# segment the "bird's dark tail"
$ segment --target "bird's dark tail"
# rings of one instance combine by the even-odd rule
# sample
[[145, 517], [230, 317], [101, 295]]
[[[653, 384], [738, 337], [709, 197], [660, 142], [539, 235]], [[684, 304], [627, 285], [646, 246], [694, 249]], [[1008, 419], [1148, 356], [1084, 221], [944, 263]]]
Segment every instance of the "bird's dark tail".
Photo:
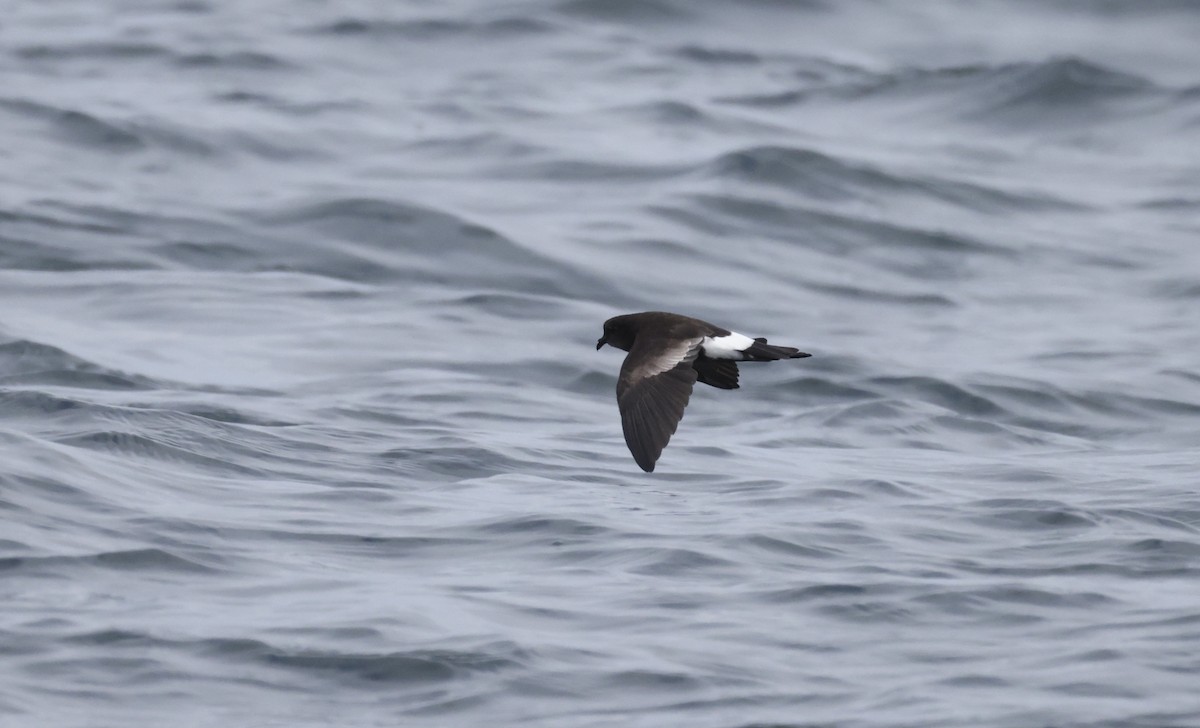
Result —
[[811, 357], [809, 353], [802, 352], [795, 348], [767, 344], [765, 338], [756, 338], [754, 343], [742, 352], [748, 361], [771, 361], [790, 358], [802, 358]]

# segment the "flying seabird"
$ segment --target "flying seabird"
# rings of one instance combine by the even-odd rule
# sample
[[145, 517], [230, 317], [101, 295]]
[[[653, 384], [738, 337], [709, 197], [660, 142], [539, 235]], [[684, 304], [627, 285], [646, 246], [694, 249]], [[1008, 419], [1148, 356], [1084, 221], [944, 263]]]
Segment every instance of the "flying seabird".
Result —
[[637, 464], [646, 472], [652, 472], [661, 453], [675, 431], [697, 381], [722, 389], [739, 388], [737, 361], [769, 361], [812, 356], [791, 347], [768, 345], [766, 338], [752, 338], [691, 317], [665, 312], [644, 312], [613, 317], [604, 323], [603, 335], [597, 342], [597, 351], [606, 344], [628, 352], [620, 371], [616, 392], [626, 442]]

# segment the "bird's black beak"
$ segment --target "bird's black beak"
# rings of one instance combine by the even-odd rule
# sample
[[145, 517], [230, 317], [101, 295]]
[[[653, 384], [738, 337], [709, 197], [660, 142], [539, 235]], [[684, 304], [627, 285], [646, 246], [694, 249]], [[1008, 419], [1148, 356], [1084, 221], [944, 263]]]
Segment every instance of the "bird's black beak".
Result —
[[597, 342], [596, 347], [597, 350], [601, 349], [607, 341], [606, 337], [602, 336]]

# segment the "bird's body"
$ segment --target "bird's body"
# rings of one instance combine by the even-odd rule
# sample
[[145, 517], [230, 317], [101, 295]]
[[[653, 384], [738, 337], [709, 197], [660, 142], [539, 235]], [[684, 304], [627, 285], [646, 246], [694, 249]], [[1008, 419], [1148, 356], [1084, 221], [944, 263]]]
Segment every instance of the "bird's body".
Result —
[[737, 361], [768, 361], [811, 356], [794, 348], [770, 345], [764, 338], [751, 338], [694, 318], [666, 312], [645, 312], [614, 317], [605, 322], [603, 335], [597, 343], [598, 350], [606, 343], [628, 352], [617, 382], [617, 398], [626, 442], [635, 460], [644, 471], [651, 472], [663, 449], [675, 431], [697, 381], [722, 389], [739, 388]]

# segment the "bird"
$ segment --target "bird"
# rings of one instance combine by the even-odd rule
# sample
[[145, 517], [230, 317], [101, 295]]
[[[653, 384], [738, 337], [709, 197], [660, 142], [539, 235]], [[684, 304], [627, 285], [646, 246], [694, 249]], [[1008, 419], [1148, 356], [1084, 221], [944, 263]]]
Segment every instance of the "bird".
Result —
[[650, 311], [614, 316], [603, 324], [603, 334], [595, 345], [598, 351], [606, 344], [627, 352], [617, 381], [616, 394], [626, 443], [636, 463], [646, 472], [653, 472], [663, 450], [676, 430], [697, 381], [721, 389], [739, 389], [737, 361], [770, 361], [811, 357], [795, 348], [768, 344], [766, 338], [752, 338], [695, 318], [668, 312]]

